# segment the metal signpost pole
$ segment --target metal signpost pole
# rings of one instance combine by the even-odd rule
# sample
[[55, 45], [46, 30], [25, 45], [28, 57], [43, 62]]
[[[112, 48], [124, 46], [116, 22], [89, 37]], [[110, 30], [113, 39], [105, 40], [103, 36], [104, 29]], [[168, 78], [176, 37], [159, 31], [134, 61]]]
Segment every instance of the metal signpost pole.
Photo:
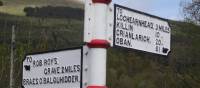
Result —
[[108, 4], [112, 1], [110, 0], [92, 0], [92, 2], [94, 5], [94, 10], [95, 8], [94, 15], [94, 26], [92, 40], [87, 44], [90, 49], [89, 50], [89, 57], [88, 55], [89, 63], [89, 76], [88, 87], [86, 88], [106, 88], [106, 63], [107, 47], [108, 49], [110, 45], [109, 43], [106, 39], [106, 31], [107, 23], [106, 25], [107, 16], [106, 12], [107, 14]]
[[14, 76], [14, 70], [13, 72], [14, 68], [14, 57], [15, 51], [14, 53], [15, 49], [15, 26], [12, 26], [12, 35], [11, 46], [11, 50], [10, 63], [10, 88], [13, 88], [14, 86], [13, 87], [14, 83], [14, 79], [13, 74]]

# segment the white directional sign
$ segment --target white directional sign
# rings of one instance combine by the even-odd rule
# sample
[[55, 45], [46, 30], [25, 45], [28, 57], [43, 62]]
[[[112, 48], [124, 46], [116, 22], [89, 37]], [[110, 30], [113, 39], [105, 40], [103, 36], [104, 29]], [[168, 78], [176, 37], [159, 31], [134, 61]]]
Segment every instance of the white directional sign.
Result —
[[82, 53], [83, 49], [81, 48], [73, 48], [73, 49], [57, 51], [53, 52], [40, 53], [36, 54], [27, 55], [24, 60], [23, 63], [23, 69], [22, 86], [25, 88], [82, 88]]
[[138, 11], [125, 7], [118, 5], [115, 4], [114, 7], [114, 24], [113, 41], [113, 45], [119, 47], [123, 47], [133, 49], [140, 50], [153, 53], [164, 55], [168, 55], [168, 54], [170, 50], [170, 40], [171, 30], [169, 25], [167, 21], [164, 19], [154, 16]]

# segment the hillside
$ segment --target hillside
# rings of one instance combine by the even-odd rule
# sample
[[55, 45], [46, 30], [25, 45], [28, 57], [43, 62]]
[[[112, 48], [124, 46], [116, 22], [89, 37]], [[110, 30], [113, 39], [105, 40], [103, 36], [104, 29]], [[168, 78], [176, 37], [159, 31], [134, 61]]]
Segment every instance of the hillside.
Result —
[[[166, 57], [138, 51], [134, 51], [121, 48], [109, 48], [108, 52], [107, 81], [108, 88], [200, 88], [200, 59], [200, 27], [189, 23], [180, 22], [174, 21], [169, 21], [172, 29], [171, 53]], [[83, 20], [68, 19], [44, 18], [30, 17], [9, 15], [0, 13], [0, 84], [1, 88], [9, 88], [9, 71], [10, 67], [9, 63], [10, 49], [11, 33], [11, 29], [13, 25], [16, 27], [16, 38], [15, 71], [14, 69], [15, 77], [15, 88], [20, 88], [21, 81], [21, 70], [22, 60], [25, 54], [35, 52], [41, 51], [54, 50], [78, 46], [82, 45], [83, 24]]]
[[83, 4], [82, 4], [78, 2], [80, 0], [31, 0], [31, 3], [30, 0], [0, 0], [3, 1], [4, 5], [7, 6], [13, 6], [26, 5], [26, 6], [30, 5], [41, 6], [47, 5], [58, 6], [62, 6], [60, 5], [65, 6], [72, 6], [78, 8], [83, 7]]
[[76, 1], [78, 0], [31, 0], [31, 3], [30, 0], [0, 0], [2, 1], [4, 5], [2, 6], [0, 6], [0, 12], [9, 14], [23, 16], [25, 15], [24, 10], [24, 8], [29, 7], [35, 7], [50, 6], [64, 6], [76, 8], [83, 8], [84, 6], [84, 5], [78, 2]]

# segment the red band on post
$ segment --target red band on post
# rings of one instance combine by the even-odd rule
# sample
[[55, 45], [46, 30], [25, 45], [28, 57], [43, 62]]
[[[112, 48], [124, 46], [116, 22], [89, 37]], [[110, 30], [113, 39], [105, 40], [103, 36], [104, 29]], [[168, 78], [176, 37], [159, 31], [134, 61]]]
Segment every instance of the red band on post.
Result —
[[101, 3], [108, 4], [113, 0], [92, 0], [93, 3]]
[[105, 86], [89, 86], [86, 88], [108, 88]]
[[90, 43], [86, 44], [89, 46], [87, 47], [94, 48], [109, 48], [110, 46], [109, 42], [106, 40], [94, 39], [96, 40], [92, 40]]

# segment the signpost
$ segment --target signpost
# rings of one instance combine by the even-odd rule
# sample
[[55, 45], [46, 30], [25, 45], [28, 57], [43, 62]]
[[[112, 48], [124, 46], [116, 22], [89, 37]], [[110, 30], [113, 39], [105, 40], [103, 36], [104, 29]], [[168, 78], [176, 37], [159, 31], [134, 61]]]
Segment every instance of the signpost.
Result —
[[82, 64], [83, 54], [82, 56], [83, 49], [81, 48], [74, 48], [72, 49], [62, 50], [60, 51], [50, 52], [34, 54], [26, 55], [26, 56], [23, 62], [23, 71], [22, 84], [23, 88], [82, 88]]
[[170, 51], [170, 42], [171, 30], [167, 20], [151, 15], [138, 11], [122, 6], [115, 4], [114, 7], [114, 22], [113, 39], [113, 43], [114, 47], [121, 47], [126, 48], [139, 50], [153, 53], [163, 55], [168, 55], [168, 54]]
[[[122, 6], [114, 4], [114, 10], [111, 8], [109, 6], [112, 0], [85, 0], [85, 12], [84, 35], [84, 42], [87, 43], [87, 47], [76, 48], [59, 51], [42, 53], [35, 54], [31, 54], [26, 56], [23, 62], [23, 69], [22, 86], [25, 88], [87, 88], [106, 88], [106, 64], [107, 50], [110, 46], [127, 48], [139, 50], [153, 53], [163, 55], [167, 55], [170, 51], [170, 44], [171, 30], [168, 23], [165, 19], [161, 18], [138, 11]], [[83, 59], [83, 57], [88, 59]]]

